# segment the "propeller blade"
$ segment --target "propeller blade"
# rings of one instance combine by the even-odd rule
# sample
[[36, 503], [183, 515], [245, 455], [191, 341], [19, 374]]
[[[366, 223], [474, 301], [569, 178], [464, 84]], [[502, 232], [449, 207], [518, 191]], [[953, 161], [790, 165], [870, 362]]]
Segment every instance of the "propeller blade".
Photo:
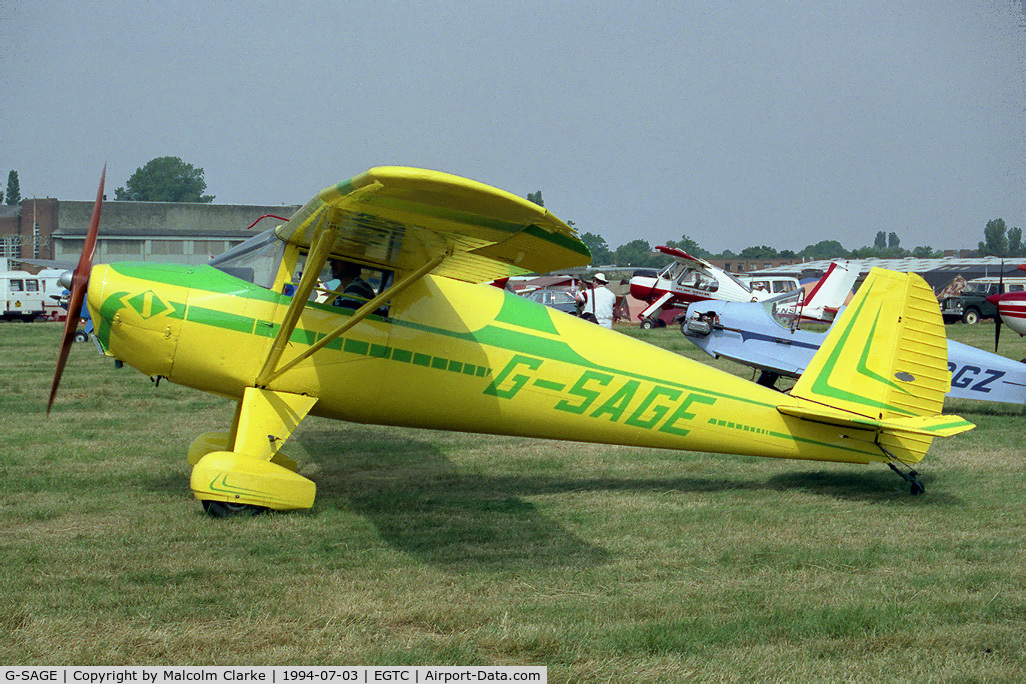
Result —
[[86, 295], [98, 231], [102, 205], [106, 170], [106, 164], [103, 169], [90, 224], [79, 261], [73, 273], [68, 305], [68, 310], [60, 349], [47, 405], [47, 416], [49, 416], [69, 354], [80, 319], [79, 315]]
[[1002, 258], [1001, 265], [1001, 269], [999, 275], [998, 296], [998, 300], [996, 303], [998, 309], [995, 315], [995, 354], [998, 351], [1001, 323], [1002, 322], [1000, 308], [1000, 295], [1004, 295], [1005, 291], [1003, 281], [1004, 261]]

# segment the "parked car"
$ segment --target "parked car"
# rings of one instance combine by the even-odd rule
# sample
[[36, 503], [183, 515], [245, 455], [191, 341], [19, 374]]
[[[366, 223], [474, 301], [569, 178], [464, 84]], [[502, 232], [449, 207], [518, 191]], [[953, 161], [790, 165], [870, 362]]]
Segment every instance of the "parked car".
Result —
[[564, 290], [554, 290], [538, 289], [524, 296], [529, 299], [572, 315], [577, 315], [577, 310], [576, 303], [573, 296]]
[[[969, 282], [966, 288], [959, 294], [947, 297], [940, 301], [941, 311], [945, 322], [954, 322], [958, 320], [971, 325], [982, 319], [994, 319], [997, 314], [997, 306], [987, 301], [986, 297], [999, 293], [1001, 285], [998, 278], [981, 278]], [[1022, 292], [1026, 286], [1020, 279], [1010, 279], [1006, 278], [1003, 283], [1005, 292]]]

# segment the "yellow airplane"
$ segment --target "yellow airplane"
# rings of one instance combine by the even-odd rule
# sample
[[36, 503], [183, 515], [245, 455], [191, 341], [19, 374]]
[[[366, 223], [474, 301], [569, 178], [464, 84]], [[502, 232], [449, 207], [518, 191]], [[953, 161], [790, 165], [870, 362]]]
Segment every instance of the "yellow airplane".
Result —
[[[99, 221], [103, 179], [83, 255], [73, 279], [71, 313], [85, 296], [103, 353], [146, 374], [238, 401], [230, 429], [198, 436], [188, 451], [192, 491], [212, 516], [312, 507], [316, 487], [280, 449], [307, 414], [364, 423], [849, 463], [884, 462], [922, 492], [914, 469], [935, 437], [953, 435], [974, 427], [961, 417], [940, 415], [949, 383], [944, 330], [936, 299], [920, 277], [874, 269], [791, 394], [784, 394], [506, 292], [487, 283], [519, 273], [552, 271], [587, 264], [591, 255], [570, 227], [538, 205], [481, 183], [435, 171], [380, 166], [324, 190], [285, 223], [256, 236], [203, 266], [140, 263], [90, 264]], [[70, 315], [47, 408], [52, 406], [77, 320]], [[354, 269], [358, 277], [320, 281]]]

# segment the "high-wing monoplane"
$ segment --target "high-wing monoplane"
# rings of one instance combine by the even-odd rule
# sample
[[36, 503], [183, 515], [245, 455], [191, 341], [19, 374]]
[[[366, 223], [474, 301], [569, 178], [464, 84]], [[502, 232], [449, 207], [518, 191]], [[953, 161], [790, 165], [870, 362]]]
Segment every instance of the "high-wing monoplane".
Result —
[[[102, 180], [83, 255], [73, 277], [71, 310], [85, 293], [103, 352], [145, 374], [234, 399], [238, 404], [230, 428], [198, 436], [189, 449], [190, 487], [207, 511], [214, 515], [312, 507], [316, 488], [281, 447], [307, 414], [365, 423], [850, 463], [884, 462], [922, 492], [914, 470], [935, 437], [953, 435], [973, 427], [960, 417], [940, 415], [948, 381], [940, 315], [929, 288], [918, 278], [876, 269], [789, 396], [485, 284], [508, 275], [559, 270], [588, 263], [591, 255], [570, 227], [538, 205], [475, 181], [433, 171], [383, 166], [324, 189], [285, 223], [260, 234], [204, 266], [134, 263], [89, 266], [99, 222]], [[49, 401], [54, 401], [77, 319], [70, 315]], [[323, 304], [315, 296], [331, 262], [330, 272], [338, 281]], [[353, 266], [369, 296], [362, 299], [344, 283]]]
[[[730, 301], [758, 301], [771, 297], [776, 294], [770, 290], [755, 289], [732, 274], [703, 259], [688, 254], [680, 249], [657, 245], [656, 250], [673, 257], [673, 261], [654, 276], [636, 275], [630, 279], [630, 295], [650, 305], [637, 315], [643, 322], [651, 320], [660, 310], [670, 308], [687, 308], [690, 303], [711, 299]], [[794, 289], [798, 289], [798, 279], [790, 279]]]
[[[773, 387], [781, 377], [799, 378], [803, 374], [827, 337], [826, 333], [794, 328], [793, 317], [779, 311], [775, 299], [759, 303], [705, 302], [690, 309], [682, 330], [696, 346], [716, 358], [724, 358], [760, 371], [757, 383]], [[1026, 404], [1026, 364], [947, 339], [947, 366], [951, 374], [951, 386], [947, 396], [999, 402]]]

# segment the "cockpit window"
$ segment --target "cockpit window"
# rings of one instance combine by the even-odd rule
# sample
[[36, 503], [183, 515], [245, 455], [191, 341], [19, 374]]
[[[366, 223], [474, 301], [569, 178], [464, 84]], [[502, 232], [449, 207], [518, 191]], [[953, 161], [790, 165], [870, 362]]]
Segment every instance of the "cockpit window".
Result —
[[[365, 265], [331, 256], [325, 263], [318, 276], [316, 285], [310, 296], [311, 301], [332, 306], [350, 309], [358, 309], [364, 304], [383, 292], [393, 284], [394, 272]], [[307, 252], [299, 252], [294, 273], [291, 279], [282, 286], [282, 293], [289, 296], [294, 295], [302, 278], [308, 256]], [[385, 304], [374, 312], [378, 315], [387, 315], [389, 306]]]
[[776, 293], [787, 292], [791, 292], [796, 290], [798, 286], [793, 280], [774, 280], [772, 283], [773, 292]]
[[670, 280], [676, 280], [684, 269], [682, 262], [674, 261], [665, 268], [658, 276]]

